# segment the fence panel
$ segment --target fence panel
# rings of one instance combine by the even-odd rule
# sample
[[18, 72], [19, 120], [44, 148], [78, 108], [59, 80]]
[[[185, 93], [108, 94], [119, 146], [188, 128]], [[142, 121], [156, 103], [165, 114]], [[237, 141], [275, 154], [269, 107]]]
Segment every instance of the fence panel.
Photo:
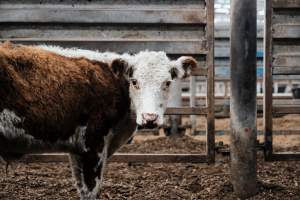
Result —
[[273, 81], [277, 76], [288, 75], [300, 75], [300, 1], [296, 0], [266, 0], [265, 35], [264, 83], [264, 123], [265, 145], [265, 156], [266, 160], [300, 160], [300, 153], [286, 152], [273, 152], [273, 126], [272, 119], [274, 114], [300, 114], [300, 104], [295, 103], [287, 105], [273, 106], [273, 96], [272, 92], [273, 88]]
[[[165, 51], [172, 59], [184, 55], [192, 55], [200, 62], [198, 67], [192, 75], [206, 77], [207, 86], [206, 105], [199, 107], [168, 108], [166, 114], [175, 115], [207, 115], [207, 155], [177, 155], [156, 155], [143, 157], [139, 155], [126, 156], [131, 159], [146, 161], [168, 160], [174, 162], [191, 161], [190, 157], [199, 162], [214, 162], [214, 38], [214, 0], [188, 0], [184, 1], [178, 0], [105, 0], [100, 1], [70, 0], [30, 0], [26, 1], [8, 0], [0, 0], [0, 41], [9, 40], [13, 42], [25, 44], [49, 44], [67, 47], [77, 47], [92, 50], [135, 53], [145, 49], [157, 51]], [[121, 160], [126, 157], [116, 156]]]

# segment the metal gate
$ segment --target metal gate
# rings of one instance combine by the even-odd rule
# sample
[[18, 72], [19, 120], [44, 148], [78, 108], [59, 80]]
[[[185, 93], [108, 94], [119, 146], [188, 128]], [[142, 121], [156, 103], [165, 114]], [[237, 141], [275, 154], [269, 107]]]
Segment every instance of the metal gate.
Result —
[[[194, 76], [206, 76], [207, 84], [206, 106], [200, 107], [168, 108], [166, 114], [173, 115], [205, 115], [207, 119], [207, 154], [117, 154], [111, 159], [117, 161], [172, 162], [214, 162], [215, 158], [214, 151], [215, 140], [214, 135], [214, 0], [188, 0], [184, 1], [178, 0], [105, 0], [99, 1], [93, 0], [89, 1], [81, 0], [0, 0], [0, 41], [8, 40], [24, 44], [50, 44], [103, 51], [124, 52], [134, 53], [143, 50], [165, 51], [172, 58], [176, 58], [182, 55], [192, 55], [200, 62], [198, 68], [193, 72]], [[31, 157], [32, 161], [37, 159], [46, 161], [57, 160], [65, 160], [64, 155], [56, 155], [45, 156], [37, 155]]]
[[300, 75], [300, 0], [266, 0], [265, 36], [264, 86], [264, 123], [265, 145], [265, 156], [266, 160], [300, 160], [300, 153], [284, 152], [273, 152], [273, 129], [272, 118], [274, 114], [300, 114], [300, 101], [294, 100], [292, 105], [287, 105], [273, 106], [273, 98], [272, 94], [273, 86], [273, 77], [279, 76], [284, 77], [287, 79], [291, 76], [296, 75]]

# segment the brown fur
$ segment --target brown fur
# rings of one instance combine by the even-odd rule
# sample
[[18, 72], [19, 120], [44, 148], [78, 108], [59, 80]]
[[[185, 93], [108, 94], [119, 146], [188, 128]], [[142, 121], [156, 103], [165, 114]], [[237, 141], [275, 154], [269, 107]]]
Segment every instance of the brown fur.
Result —
[[[4, 108], [12, 110], [25, 119], [22, 128], [29, 134], [35, 137], [35, 138], [53, 142], [59, 140], [65, 140], [73, 134], [77, 126], [89, 124], [87, 132], [91, 135], [99, 135], [107, 134], [108, 130], [129, 110], [129, 102], [128, 89], [119, 76], [115, 76], [107, 64], [88, 60], [84, 58], [68, 58], [33, 47], [20, 45], [15, 46], [10, 43], [5, 43], [0, 46], [0, 113]], [[95, 138], [91, 136], [90, 143], [95, 143]]]
[[[104, 63], [81, 58], [68, 58], [35, 47], [19, 45], [15, 46], [8, 42], [0, 45], [0, 113], [5, 109], [13, 112], [23, 119], [21, 123], [12, 125], [25, 130], [19, 135], [10, 130], [0, 131], [0, 156], [6, 160], [15, 159], [24, 154], [29, 153], [46, 152], [50, 150], [68, 152], [70, 155], [73, 174], [76, 180], [76, 184], [80, 193], [81, 199], [96, 199], [95, 189], [99, 190], [96, 180], [101, 181], [104, 166], [107, 158], [111, 155], [132, 135], [135, 128], [135, 122], [132, 121], [130, 113], [129, 84], [123, 75], [126, 62], [114, 61], [111, 67]], [[77, 141], [67, 140], [72, 136], [78, 137], [75, 130], [80, 126], [87, 126], [86, 131], [79, 137], [84, 137]], [[113, 135], [107, 135], [111, 129]], [[113, 138], [109, 142], [106, 138]]]

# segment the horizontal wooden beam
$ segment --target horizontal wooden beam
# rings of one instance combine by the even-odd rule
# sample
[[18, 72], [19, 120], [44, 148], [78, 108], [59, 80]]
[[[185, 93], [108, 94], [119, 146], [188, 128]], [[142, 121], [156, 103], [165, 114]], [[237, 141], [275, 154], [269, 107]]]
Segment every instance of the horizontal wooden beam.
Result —
[[118, 153], [113, 156], [110, 160], [112, 162], [142, 162], [161, 163], [206, 163], [207, 161], [207, 156], [202, 154], [130, 154]]
[[272, 73], [274, 75], [300, 75], [300, 66], [296, 66], [292, 67], [274, 67]]
[[273, 106], [273, 114], [300, 114], [300, 106], [296, 106], [288, 105], [285, 106], [282, 105], [278, 106]]
[[44, 154], [32, 154], [26, 155], [20, 159], [21, 162], [25, 162], [32, 163], [41, 162], [45, 163], [52, 162], [67, 162], [69, 161], [69, 157], [68, 154], [63, 154], [59, 153], [55, 154], [53, 153], [50, 154], [46, 153]]
[[47, 39], [52, 38], [52, 39], [64, 37], [65, 38], [101, 39], [103, 40], [108, 39], [145, 39], [168, 40], [198, 39], [204, 37], [205, 37], [205, 26], [189, 25], [180, 25], [182, 24], [174, 25], [146, 24], [130, 24], [132, 25], [124, 24], [76, 24], [36, 24], [4, 23], [0, 23], [0, 38], [34, 38]]
[[[299, 66], [300, 60], [300, 53], [284, 53], [282, 54], [275, 54], [274, 56], [273, 67], [296, 67], [300, 68]], [[299, 36], [300, 38], [300, 33]], [[300, 32], [300, 29], [299, 30]]]
[[163, 0], [165, 1], [157, 0], [120, 0], [122, 1], [116, 0], [115, 2], [110, 0], [103, 0], [99, 1], [89, 0], [59, 0], [28, 0], [24, 1], [16, 0], [1, 0], [1, 6], [8, 8], [13, 8], [11, 7], [20, 8], [24, 8], [28, 7], [32, 8], [51, 7], [64, 7], [68, 8], [79, 7], [106, 8], [128, 8], [128, 6], [133, 6], [136, 8], [145, 7], [162, 8], [168, 7], [172, 8], [176, 7], [181, 8], [184, 6], [186, 8], [200, 8], [205, 6], [205, 0], [185, 0], [184, 2], [181, 0]]
[[94, 50], [118, 52], [123, 53], [123, 52], [134, 53], [147, 49], [151, 51], [164, 51], [169, 54], [206, 54], [207, 50], [206, 39], [200, 40], [149, 40], [145, 39], [137, 40], [128, 39], [116, 40], [86, 39], [40, 39], [36, 38], [14, 39], [6, 39], [2, 38], [0, 41], [1, 42], [8, 40], [12, 42], [17, 43], [29, 45], [46, 44], [53, 45], [57, 45], [70, 48], [75, 47]]
[[[300, 99], [294, 99], [291, 95], [281, 96], [275, 96], [274, 94], [273, 99], [274, 100], [278, 100], [278, 104], [289, 104], [287, 105], [294, 104], [299, 104], [300, 106]], [[216, 102], [222, 102], [220, 103], [216, 103], [218, 106], [218, 104], [220, 105], [224, 103], [224, 101], [229, 103], [230, 99], [230, 98], [228, 95], [227, 97], [221, 96], [215, 96]], [[206, 98], [206, 96], [196, 96], [197, 99], [205, 100]], [[191, 97], [185, 95], [181, 98], [185, 100], [190, 98]], [[257, 96], [257, 100], [262, 100], [263, 96]]]
[[207, 68], [199, 67], [198, 68], [192, 71], [192, 75], [195, 76], [207, 76], [208, 71]]
[[268, 161], [300, 161], [300, 152], [278, 152], [280, 153], [275, 153], [271, 154], [268, 158], [265, 159]]
[[207, 113], [207, 108], [205, 107], [184, 107], [178, 108], [171, 107], [167, 108], [167, 109], [165, 113], [165, 115], [206, 115]]
[[[292, 135], [298, 135], [296, 136], [300, 135], [300, 130], [274, 130], [273, 129], [272, 134], [276, 136], [279, 135], [289, 136]], [[231, 131], [229, 130], [216, 130], [215, 133], [216, 136], [229, 136], [231, 133]], [[205, 130], [201, 131], [203, 130], [199, 131], [195, 131], [197, 132], [193, 135], [197, 135], [204, 136], [206, 135], [206, 131]], [[257, 135], [264, 135], [264, 132], [260, 130], [258, 130], [257, 133]]]
[[[126, 163], [131, 162], [140, 162], [147, 163], [145, 162], [154, 163], [206, 163], [208, 159], [206, 155], [202, 154], [144, 154], [122, 153], [116, 153], [108, 160], [111, 162], [122, 162]], [[20, 162], [32, 163], [43, 162], [41, 163], [62, 162], [69, 162], [68, 154], [31, 154], [23, 157]], [[271, 161], [300, 161], [300, 152], [296, 153], [297, 152], [282, 152], [278, 153], [274, 153], [266, 160]]]
[[[144, 154], [122, 153], [116, 153], [108, 160], [111, 162], [126, 162], [124, 163], [133, 162], [141, 162], [162, 163], [206, 163], [207, 161], [207, 156], [202, 154]], [[38, 162], [68, 162], [69, 160], [68, 155], [66, 154], [29, 154], [31, 155], [27, 155], [20, 160], [22, 162], [29, 162], [33, 163]]]
[[[276, 106], [284, 105], [288, 106], [289, 105], [296, 106], [296, 105], [300, 106], [300, 99], [295, 99], [291, 96], [273, 96], [273, 105]], [[229, 108], [230, 101], [229, 97], [225, 98], [226, 97], [217, 96], [215, 99], [215, 107], [219, 107], [215, 109], [217, 111], [223, 108]], [[206, 97], [204, 96], [195, 96], [196, 100], [201, 101], [203, 101], [198, 103], [201, 103], [200, 106], [204, 106], [205, 104], [204, 100], [205, 102]], [[257, 102], [258, 106], [262, 106], [263, 104], [261, 95], [257, 97]], [[182, 101], [185, 101], [183, 102], [189, 101], [190, 97], [188, 96], [182, 96]], [[258, 110], [262, 108], [260, 107], [258, 107]]]
[[273, 0], [273, 3], [272, 4], [273, 8], [300, 8], [300, 1], [298, 0]]
[[[299, 67], [300, 59], [300, 53], [296, 53], [292, 52], [293, 53], [288, 53], [276, 54], [274, 55], [273, 68], [273, 75], [300, 75], [300, 65]], [[299, 36], [300, 38], [300, 33]], [[299, 30], [300, 32], [300, 29]]]
[[[296, 81], [300, 80], [300, 76], [298, 75], [277, 75], [273, 77], [273, 80], [279, 81], [282, 80], [298, 80]], [[216, 75], [215, 77], [215, 81], [224, 82], [230, 82], [230, 77], [226, 75], [227, 76], [220, 76]], [[257, 81], [262, 81], [263, 79], [259, 77], [257, 77]]]
[[283, 39], [287, 38], [299, 39], [300, 37], [300, 23], [296, 24], [277, 24], [273, 25], [273, 38]]
[[71, 7], [67, 8], [56, 6], [58, 7], [42, 7], [38, 9], [29, 7], [17, 8], [1, 8], [0, 4], [0, 23], [38, 23], [143, 23], [176, 24], [206, 24], [206, 13], [205, 9], [175, 9], [153, 8], [149, 7], [143, 9], [138, 7], [134, 8], [116, 9], [93, 7], [88, 7], [84, 8], [80, 7]]

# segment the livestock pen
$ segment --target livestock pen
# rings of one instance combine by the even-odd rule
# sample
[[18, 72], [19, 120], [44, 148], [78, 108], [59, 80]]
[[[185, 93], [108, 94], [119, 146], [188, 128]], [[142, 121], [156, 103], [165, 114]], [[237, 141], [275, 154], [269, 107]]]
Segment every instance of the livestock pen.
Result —
[[126, 162], [130, 158], [135, 159], [152, 160], [153, 156], [158, 161], [183, 161], [188, 160], [196, 162], [214, 161], [214, 119], [213, 104], [214, 100], [213, 91], [214, 87], [213, 50], [213, 31], [214, 33], [213, 24], [213, 2], [197, 1], [186, 2], [174, 1], [132, 1], [119, 1], [115, 2], [107, 1], [92, 1], [88, 3], [85, 1], [46, 1], [41, 3], [37, 1], [22, 3], [7, 1], [2, 3], [1, 18], [1, 22], [3, 26], [3, 32], [1, 33], [2, 41], [8, 40], [25, 44], [47, 44], [60, 45], [66, 47], [76, 47], [101, 51], [124, 52], [133, 53], [147, 49], [149, 50], [164, 51], [171, 57], [178, 57], [181, 55], [192, 55], [198, 58], [199, 62], [199, 66], [193, 75], [203, 75], [207, 77], [207, 105], [202, 107], [169, 108], [166, 114], [184, 114], [207, 115], [207, 136], [208, 140], [207, 155], [135, 155], [123, 157]]
[[[10, 1], [0, 0], [0, 40], [26, 44], [49, 44], [103, 51], [135, 53], [146, 49], [166, 52], [171, 59], [184, 55], [193, 56], [199, 63], [198, 68], [192, 72], [194, 77], [183, 84], [189, 84], [193, 87], [193, 81], [200, 80], [205, 83], [202, 96], [193, 94], [196, 88], [190, 88], [182, 97], [184, 106], [167, 108], [166, 115], [182, 115], [184, 122], [191, 115], [197, 115], [196, 119], [198, 134], [189, 134], [191, 123], [187, 126], [183, 137], [165, 137], [162, 129], [157, 136], [141, 133], [134, 137], [132, 144], [126, 145], [111, 158], [105, 176], [101, 199], [225, 199], [245, 198], [245, 194], [237, 193], [236, 184], [249, 184], [249, 179], [241, 183], [236, 176], [232, 187], [233, 179], [229, 172], [230, 168], [228, 154], [229, 139], [223, 136], [232, 134], [228, 118], [230, 114], [230, 97], [243, 101], [242, 97], [229, 95], [231, 91], [240, 88], [238, 76], [229, 88], [230, 78], [215, 77], [215, 64], [214, 9], [214, 0], [189, 0], [185, 1], [175, 0], [135, 0], [117, 1], [49, 0]], [[298, 76], [290, 76], [297, 74], [299, 46], [299, 22], [300, 2], [296, 0], [285, 1], [281, 0], [266, 0], [266, 25], [265, 46], [264, 77], [257, 80], [264, 87], [257, 99], [258, 120], [259, 129], [256, 133], [253, 123], [252, 136], [265, 134], [265, 139], [251, 144], [252, 152], [258, 150], [257, 171], [254, 160], [242, 167], [252, 167], [246, 170], [257, 172], [258, 182], [254, 173], [255, 187], [258, 192], [254, 199], [300, 199], [300, 163], [293, 160], [299, 160], [299, 154], [285, 153], [274, 153], [274, 150], [300, 151], [298, 116], [283, 116], [287, 114], [299, 114], [298, 100], [291, 97], [272, 97], [272, 80], [297, 80]], [[68, 155], [63, 154], [36, 154], [23, 157], [20, 163], [14, 163], [6, 176], [4, 168], [0, 173], [0, 199], [77, 199], [76, 192], [72, 185], [71, 173], [67, 168]], [[273, 61], [272, 48], [278, 49], [277, 43], [285, 47], [281, 49], [287, 66], [275, 66], [283, 60]], [[219, 82], [227, 82], [225, 97], [215, 96], [215, 85]], [[274, 149], [272, 145], [272, 136], [277, 138], [277, 134], [285, 134], [284, 141], [274, 142]], [[280, 23], [272, 25], [272, 14], [278, 12]], [[237, 66], [236, 70], [247, 78], [243, 66]], [[292, 15], [284, 18], [291, 19], [292, 25], [281, 19], [282, 15]], [[289, 123], [294, 129], [286, 130], [284, 124]], [[249, 96], [256, 98], [256, 86]], [[280, 32], [271, 33], [271, 28], [280, 28]], [[264, 158], [269, 161], [283, 160], [288, 162], [265, 162]], [[246, 133], [236, 130], [236, 137]], [[280, 74], [288, 68], [288, 76]], [[278, 146], [282, 142], [287, 143], [284, 148]], [[257, 63], [262, 64], [262, 55]], [[254, 195], [251, 190], [246, 196]], [[246, 152], [239, 156], [247, 157]], [[282, 127], [279, 131], [272, 128]], [[272, 125], [272, 120], [279, 124]], [[251, 26], [255, 23], [252, 17]], [[237, 58], [244, 55], [236, 54]], [[293, 51], [291, 56], [288, 51]], [[250, 34], [256, 34], [253, 30]]]

